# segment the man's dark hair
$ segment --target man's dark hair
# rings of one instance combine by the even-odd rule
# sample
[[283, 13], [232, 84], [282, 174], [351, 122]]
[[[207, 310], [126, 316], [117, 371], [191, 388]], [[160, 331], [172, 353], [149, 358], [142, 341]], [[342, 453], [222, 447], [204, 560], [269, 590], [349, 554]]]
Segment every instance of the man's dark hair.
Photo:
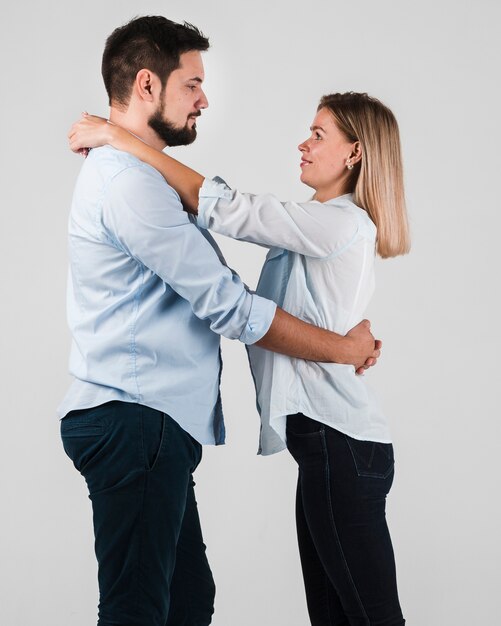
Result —
[[102, 60], [102, 74], [110, 104], [125, 106], [129, 104], [133, 83], [140, 69], [148, 69], [158, 76], [164, 89], [169, 74], [180, 66], [180, 54], [193, 50], [206, 51], [209, 47], [209, 40], [194, 26], [186, 22], [179, 24], [160, 16], [146, 16], [136, 18], [116, 29], [107, 39]]

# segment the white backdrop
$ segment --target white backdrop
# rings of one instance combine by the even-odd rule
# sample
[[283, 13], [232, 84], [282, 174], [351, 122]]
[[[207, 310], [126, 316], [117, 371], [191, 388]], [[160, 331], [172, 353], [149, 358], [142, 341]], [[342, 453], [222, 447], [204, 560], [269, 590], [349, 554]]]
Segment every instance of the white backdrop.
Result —
[[[320, 95], [334, 91], [368, 91], [392, 107], [401, 129], [414, 249], [408, 257], [378, 263], [378, 291], [368, 314], [384, 344], [384, 356], [369, 376], [390, 415], [397, 461], [396, 479], [388, 501], [388, 516], [396, 553], [401, 601], [409, 626], [468, 626], [499, 621], [499, 395], [499, 235], [501, 224], [499, 194], [499, 2], [486, 0], [469, 3], [456, 0], [325, 2], [261, 1], [246, 2], [72, 1], [12, 2], [2, 9], [0, 46], [2, 62], [1, 139], [2, 280], [1, 335], [2, 435], [0, 439], [0, 624], [7, 626], [90, 626], [95, 623], [97, 591], [90, 508], [85, 486], [61, 448], [55, 409], [70, 381], [66, 373], [69, 341], [65, 318], [66, 220], [80, 159], [66, 150], [66, 131], [82, 109], [106, 115], [107, 103], [100, 75], [100, 59], [105, 39], [114, 28], [138, 14], [158, 14], [195, 23], [212, 39], [212, 48], [206, 55], [206, 91], [211, 105], [199, 121], [199, 139], [192, 147], [176, 149], [175, 154], [207, 175], [220, 174], [232, 185], [246, 191], [273, 191], [283, 198], [306, 199], [311, 192], [300, 184], [297, 145], [305, 137]], [[265, 459], [256, 456], [258, 421], [244, 347], [224, 340], [223, 390], [229, 445], [206, 450], [196, 478], [203, 527], [218, 590], [214, 626], [304, 626], [308, 623], [292, 518], [296, 469], [287, 452]], [[259, 248], [218, 238], [230, 264], [254, 288], [264, 254]]]

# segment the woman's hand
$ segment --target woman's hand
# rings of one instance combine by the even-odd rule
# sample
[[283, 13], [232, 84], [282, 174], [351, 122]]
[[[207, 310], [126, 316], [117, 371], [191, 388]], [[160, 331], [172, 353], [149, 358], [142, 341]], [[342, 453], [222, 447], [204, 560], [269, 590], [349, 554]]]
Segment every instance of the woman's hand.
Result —
[[116, 134], [121, 130], [127, 132], [110, 123], [104, 118], [83, 113], [81, 119], [73, 124], [68, 134], [69, 144], [70, 148], [73, 152], [87, 156], [89, 149], [102, 146], [106, 144], [115, 145]]
[[70, 148], [74, 152], [87, 156], [89, 149], [108, 144], [121, 151], [128, 152], [141, 161], [150, 165], [160, 172], [168, 183], [178, 192], [186, 211], [196, 214], [199, 200], [199, 192], [205, 179], [202, 175], [165, 154], [160, 150], [154, 148], [135, 135], [123, 128], [103, 118], [83, 113], [83, 117], [72, 126], [68, 135]]

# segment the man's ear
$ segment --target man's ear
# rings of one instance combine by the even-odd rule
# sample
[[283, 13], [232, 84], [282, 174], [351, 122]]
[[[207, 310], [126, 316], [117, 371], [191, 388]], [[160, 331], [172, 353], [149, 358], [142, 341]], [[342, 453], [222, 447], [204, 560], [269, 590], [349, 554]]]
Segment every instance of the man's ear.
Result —
[[142, 69], [137, 73], [134, 86], [137, 96], [142, 100], [146, 102], [154, 102], [159, 96], [161, 92], [161, 84], [157, 75], [147, 69]]

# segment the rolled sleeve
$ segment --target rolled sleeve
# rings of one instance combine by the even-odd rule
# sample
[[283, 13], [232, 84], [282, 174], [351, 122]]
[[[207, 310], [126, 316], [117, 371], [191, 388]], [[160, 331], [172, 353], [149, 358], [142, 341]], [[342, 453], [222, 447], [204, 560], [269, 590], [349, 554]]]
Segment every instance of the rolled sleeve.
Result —
[[205, 180], [199, 193], [199, 213], [197, 222], [200, 227], [236, 239], [268, 247], [277, 247], [317, 259], [327, 259], [344, 251], [357, 240], [359, 224], [357, 209], [353, 210], [354, 205], [344, 195], [324, 203], [313, 200], [301, 203], [290, 201], [282, 202], [272, 194], [250, 194], [232, 190], [221, 178], [217, 177], [212, 180]]
[[231, 201], [232, 194], [231, 190], [224, 180], [217, 176], [210, 180], [206, 178], [199, 192], [199, 200], [197, 222], [198, 226], [207, 230], [209, 229], [209, 223], [211, 215], [217, 202], [221, 197]]
[[263, 298], [253, 293], [251, 307], [249, 317], [244, 329], [239, 339], [243, 343], [250, 345], [260, 340], [268, 331], [274, 318], [277, 306], [273, 301]]
[[220, 261], [216, 252], [198, 228], [191, 222], [182, 208], [179, 198], [156, 171], [148, 167], [130, 167], [114, 178], [108, 189], [103, 206], [103, 220], [109, 235], [123, 251], [157, 275], [176, 292], [190, 303], [194, 314], [201, 319], [208, 320], [211, 330], [230, 339], [239, 339], [246, 343], [254, 343], [266, 333], [271, 323], [275, 307], [274, 303], [259, 302], [260, 298], [248, 292], [239, 277]]

